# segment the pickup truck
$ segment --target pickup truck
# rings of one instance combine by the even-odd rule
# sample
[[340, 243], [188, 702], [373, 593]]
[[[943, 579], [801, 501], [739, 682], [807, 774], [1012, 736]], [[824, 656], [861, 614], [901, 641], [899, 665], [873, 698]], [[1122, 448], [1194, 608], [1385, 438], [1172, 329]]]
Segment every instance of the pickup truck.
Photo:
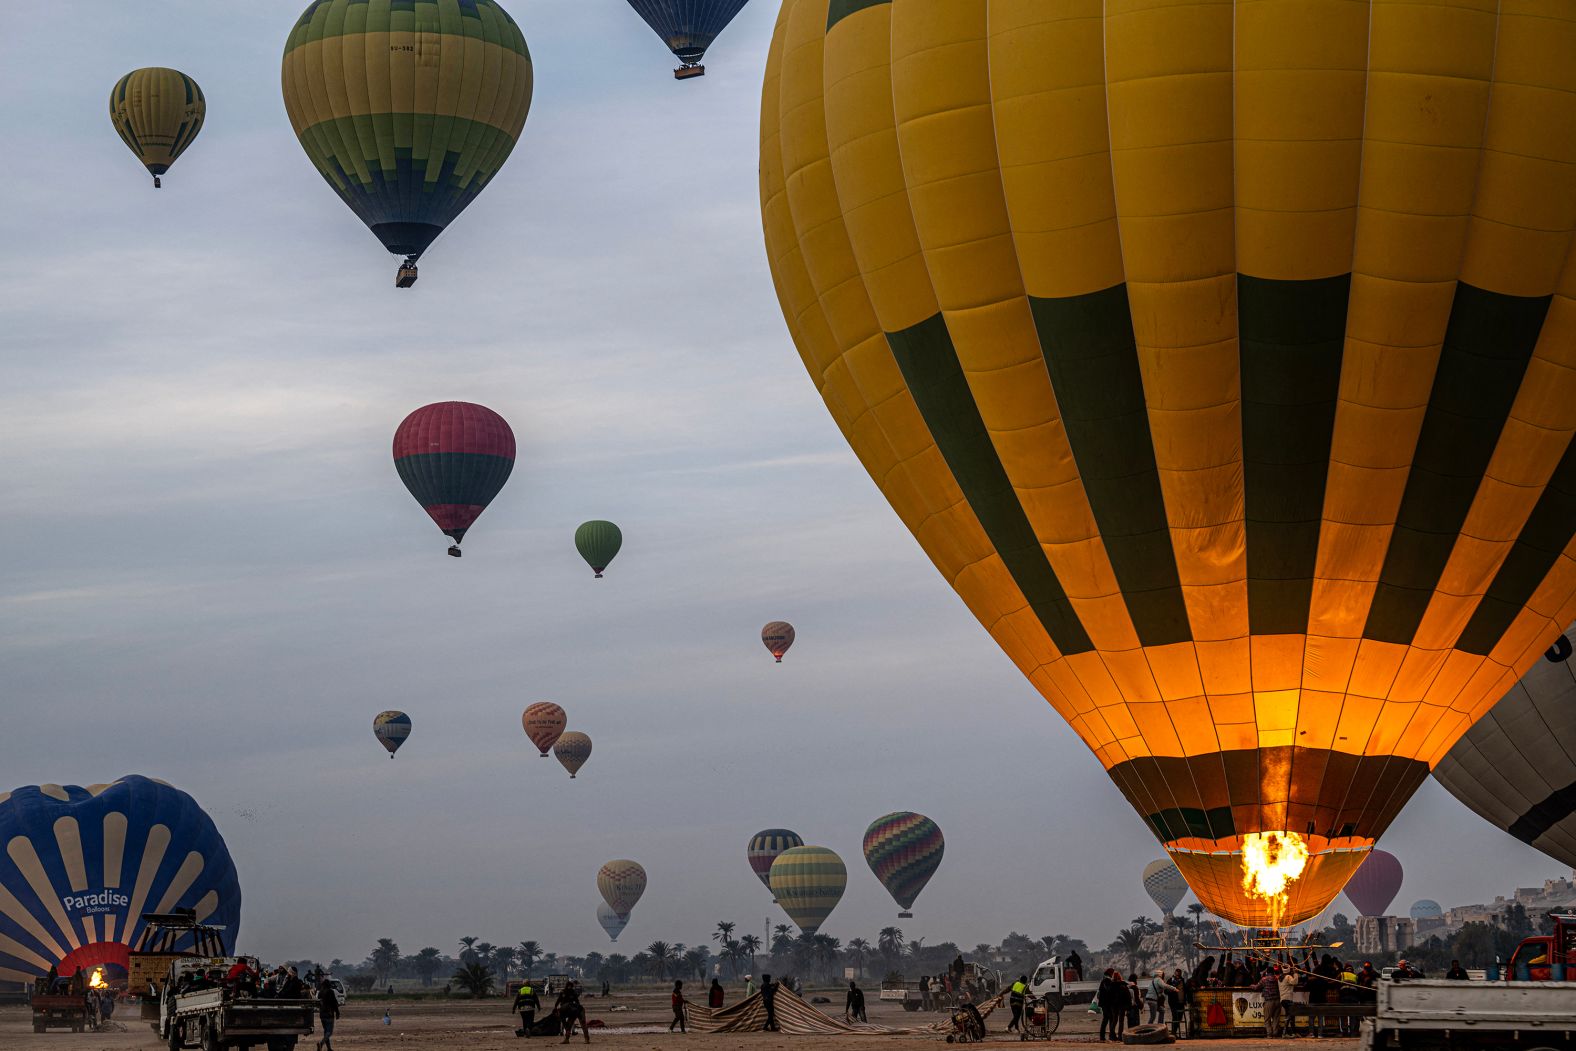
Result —
[[259, 1046], [271, 1051], [293, 1051], [299, 1037], [313, 1033], [317, 1002], [313, 997], [283, 998], [256, 995], [237, 985], [221, 980], [234, 964], [244, 962], [257, 971], [257, 961], [247, 957], [224, 957], [211, 959], [182, 958], [173, 963], [164, 981], [155, 1030], [170, 1051], [191, 1048], [214, 1051], [232, 1047], [241, 1051]]
[[899, 1003], [906, 1011], [918, 1011], [921, 1006], [921, 996], [917, 988], [911, 989], [910, 984], [903, 976], [893, 973], [882, 980], [878, 996], [881, 1001]]
[[72, 991], [58, 989], [50, 992], [35, 991], [31, 999], [33, 1033], [42, 1033], [51, 1028], [69, 1028], [72, 1032], [83, 1033], [90, 1021], [89, 1001], [85, 990]]
[[1100, 984], [1098, 980], [1078, 980], [1075, 971], [1065, 965], [1060, 956], [1053, 956], [1037, 965], [1030, 979], [1030, 992], [1033, 997], [1047, 998], [1053, 1009], [1059, 1011], [1063, 1005], [1090, 1003], [1094, 998]]
[[1361, 1051], [1456, 1051], [1462, 1049], [1505, 1051], [1553, 1051], [1571, 1047], [1576, 1030], [1576, 984], [1528, 981], [1458, 981], [1425, 979], [1402, 982], [1381, 982], [1376, 985], [1377, 1001], [1375, 1016], [1362, 1022]]

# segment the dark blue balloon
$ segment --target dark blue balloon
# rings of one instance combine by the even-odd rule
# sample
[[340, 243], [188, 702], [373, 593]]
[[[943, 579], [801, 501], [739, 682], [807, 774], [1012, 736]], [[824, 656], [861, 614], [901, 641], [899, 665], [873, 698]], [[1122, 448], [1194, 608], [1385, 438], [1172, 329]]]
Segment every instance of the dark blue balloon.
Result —
[[674, 54], [688, 67], [699, 63], [709, 46], [742, 8], [748, 0], [629, 0], [630, 4], [663, 40]]
[[132, 774], [106, 786], [28, 786], [0, 795], [0, 925], [0, 981], [30, 981], [55, 966], [63, 974], [104, 965], [109, 976], [127, 967], [129, 949], [142, 934], [141, 914], [192, 907], [201, 921], [225, 928], [222, 938], [228, 953], [233, 947], [240, 917], [241, 893], [231, 856], [213, 821], [188, 794], [157, 780]]

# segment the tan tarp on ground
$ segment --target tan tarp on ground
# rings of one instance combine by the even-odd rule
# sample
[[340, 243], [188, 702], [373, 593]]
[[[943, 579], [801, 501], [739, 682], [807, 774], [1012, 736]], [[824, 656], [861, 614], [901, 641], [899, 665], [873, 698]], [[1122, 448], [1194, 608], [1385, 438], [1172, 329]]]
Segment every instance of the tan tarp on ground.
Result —
[[[785, 988], [779, 988], [776, 998], [776, 1016], [781, 1032], [792, 1035], [851, 1035], [943, 1033], [951, 1030], [950, 1017], [925, 1025], [910, 1027], [893, 1027], [862, 1023], [851, 1024], [823, 1012]], [[692, 1003], [688, 1017], [689, 1028], [697, 1032], [764, 1032], [765, 1010], [759, 991], [739, 1003], [714, 1011], [702, 1005]], [[1005, 999], [1003, 993], [978, 1005], [981, 1016], [986, 1016]]]

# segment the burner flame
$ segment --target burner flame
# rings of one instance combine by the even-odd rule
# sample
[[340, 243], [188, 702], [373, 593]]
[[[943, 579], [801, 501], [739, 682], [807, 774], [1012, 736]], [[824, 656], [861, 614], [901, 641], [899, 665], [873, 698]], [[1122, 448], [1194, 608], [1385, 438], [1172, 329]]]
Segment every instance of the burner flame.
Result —
[[1245, 893], [1266, 903], [1270, 917], [1270, 926], [1279, 928], [1289, 900], [1288, 888], [1301, 876], [1309, 860], [1309, 852], [1303, 837], [1291, 832], [1246, 833], [1242, 837], [1242, 886]]

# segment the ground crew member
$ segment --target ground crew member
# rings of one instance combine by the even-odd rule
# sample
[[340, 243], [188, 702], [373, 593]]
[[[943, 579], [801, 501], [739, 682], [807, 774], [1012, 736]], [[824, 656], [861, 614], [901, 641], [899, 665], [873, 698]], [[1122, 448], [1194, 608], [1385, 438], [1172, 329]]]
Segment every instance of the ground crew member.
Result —
[[674, 1016], [667, 1031], [671, 1033], [676, 1025], [681, 1033], [687, 1032], [686, 1025], [686, 1015], [685, 1008], [688, 1002], [682, 992], [683, 981], [675, 980], [671, 996], [671, 1004]]
[[848, 992], [845, 1001], [845, 1020], [867, 1022], [865, 1010], [865, 996], [854, 980], [850, 980]]
[[1017, 1031], [1021, 1028], [1028, 987], [1026, 975], [1020, 975], [1018, 979], [1011, 985], [1009, 995], [1009, 1002], [1011, 1009], [1011, 1020], [1007, 1028], [1008, 1031]]
[[760, 992], [765, 1012], [765, 1018], [763, 1026], [763, 1031], [781, 1031], [775, 1013], [775, 997], [778, 991], [779, 983], [773, 981], [770, 974], [763, 974]]
[[333, 1051], [331, 1042], [336, 1020], [340, 1015], [340, 1004], [336, 991], [326, 974], [318, 983], [317, 996], [322, 1036], [321, 1040], [317, 1043], [317, 1051]]
[[580, 999], [580, 991], [576, 982], [570, 980], [558, 996], [555, 1007], [563, 1029], [563, 1043], [567, 1044], [574, 1031], [575, 1023], [579, 1023], [585, 1043], [589, 1043], [589, 1031], [585, 1010]]
[[530, 1038], [535, 1015], [540, 1008], [539, 997], [528, 976], [521, 984], [510, 1010], [521, 1014], [521, 1027], [517, 1032], [517, 1036]]

